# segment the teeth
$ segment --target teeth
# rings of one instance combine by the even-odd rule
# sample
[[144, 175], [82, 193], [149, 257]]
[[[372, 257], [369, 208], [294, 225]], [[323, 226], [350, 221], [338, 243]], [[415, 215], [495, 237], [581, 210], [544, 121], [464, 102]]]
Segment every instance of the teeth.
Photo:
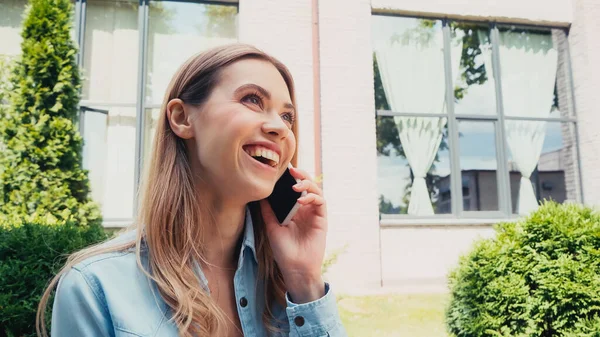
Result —
[[279, 155], [275, 152], [269, 149], [265, 148], [261, 146], [248, 146], [244, 149], [247, 154], [253, 157], [262, 157], [270, 160], [273, 161], [272, 166], [278, 165], [279, 161]]

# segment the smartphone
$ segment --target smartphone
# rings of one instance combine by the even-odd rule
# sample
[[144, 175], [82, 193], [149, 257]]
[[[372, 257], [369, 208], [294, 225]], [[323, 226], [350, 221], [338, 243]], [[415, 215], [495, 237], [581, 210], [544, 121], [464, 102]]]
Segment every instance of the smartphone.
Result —
[[301, 192], [297, 192], [291, 187], [300, 181], [292, 176], [289, 170], [292, 166], [290, 164], [276, 184], [272, 193], [267, 199], [277, 218], [281, 225], [287, 225], [291, 220], [301, 205], [296, 201], [301, 197], [307, 194], [306, 191]]

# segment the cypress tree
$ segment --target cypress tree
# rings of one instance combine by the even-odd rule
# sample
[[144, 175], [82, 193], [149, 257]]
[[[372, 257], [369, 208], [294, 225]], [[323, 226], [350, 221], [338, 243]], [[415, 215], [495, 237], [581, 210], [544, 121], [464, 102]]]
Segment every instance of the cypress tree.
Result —
[[9, 221], [18, 221], [37, 219], [53, 222], [71, 221], [84, 226], [101, 221], [97, 205], [91, 201], [89, 194], [89, 182], [87, 173], [82, 167], [82, 139], [77, 128], [80, 74], [75, 58], [77, 50], [71, 37], [72, 21], [72, 6], [69, 0], [30, 0], [22, 32], [22, 53], [10, 77], [12, 91], [8, 95], [8, 105], [0, 121], [0, 135], [4, 148], [0, 161], [2, 172], [0, 176], [0, 214]]

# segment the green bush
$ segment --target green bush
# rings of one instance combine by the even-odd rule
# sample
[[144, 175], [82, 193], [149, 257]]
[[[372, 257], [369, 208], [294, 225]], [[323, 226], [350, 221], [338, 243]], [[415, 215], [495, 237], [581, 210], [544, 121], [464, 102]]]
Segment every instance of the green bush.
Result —
[[3, 109], [0, 118], [0, 141], [4, 148], [0, 157], [0, 219], [12, 223], [40, 219], [44, 222], [55, 222], [70, 221], [82, 225], [101, 221], [98, 207], [90, 200], [88, 173], [82, 169], [82, 140], [77, 127], [80, 75], [75, 59], [76, 49], [71, 37], [72, 17], [72, 5], [69, 0], [30, 0], [27, 15], [24, 21], [22, 35], [22, 55], [17, 60], [9, 77], [11, 90], [7, 96], [8, 107]]
[[496, 227], [496, 238], [478, 241], [470, 253], [462, 257], [458, 267], [450, 275], [451, 300], [446, 315], [448, 331], [455, 337], [485, 337], [489, 336], [518, 337], [600, 337], [600, 215], [591, 209], [576, 205], [559, 205], [555, 203], [546, 203], [538, 210], [522, 221], [502, 224]]
[[43, 293], [49, 281], [60, 269], [64, 264], [68, 254], [108, 238], [100, 225], [80, 226], [69, 224], [50, 226], [43, 224], [22, 224], [24, 225], [0, 227], [0, 336], [13, 336], [18, 337], [35, 335], [35, 320], [37, 307]]

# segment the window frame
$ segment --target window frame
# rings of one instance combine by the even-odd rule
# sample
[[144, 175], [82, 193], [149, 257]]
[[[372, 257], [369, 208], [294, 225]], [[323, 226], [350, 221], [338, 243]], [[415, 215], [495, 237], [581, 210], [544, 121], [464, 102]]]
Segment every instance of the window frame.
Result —
[[[403, 112], [375, 109], [375, 118], [387, 116], [426, 117], [446, 117], [448, 128], [448, 144], [450, 160], [450, 177], [451, 213], [422, 216], [403, 214], [379, 214], [381, 227], [392, 227], [396, 225], [411, 225], [415, 223], [430, 225], [473, 223], [473, 224], [494, 223], [506, 220], [520, 218], [518, 214], [513, 214], [511, 197], [510, 176], [508, 164], [508, 146], [505, 131], [505, 120], [523, 120], [568, 123], [573, 130], [576, 160], [580, 162], [580, 150], [579, 137], [570, 52], [568, 43], [565, 47], [565, 61], [563, 65], [568, 83], [571, 107], [568, 117], [549, 117], [545, 118], [505, 116], [502, 92], [502, 81], [500, 67], [499, 38], [499, 28], [508, 26], [525, 29], [537, 28], [543, 30], [550, 30], [554, 29], [563, 31], [568, 42], [569, 36], [569, 28], [547, 25], [513, 24], [506, 22], [502, 22], [486, 20], [479, 21], [445, 17], [405, 15], [399, 14], [383, 13], [373, 10], [370, 15], [418, 19], [437, 20], [442, 24], [446, 105], [446, 114]], [[451, 67], [451, 47], [452, 35], [450, 22], [476, 23], [488, 27], [490, 36], [490, 44], [492, 48], [492, 71], [494, 75], [494, 88], [496, 103], [496, 113], [492, 115], [455, 114], [454, 105], [454, 78]], [[494, 123], [497, 167], [496, 172], [498, 187], [498, 211], [465, 211], [463, 207], [462, 176], [460, 166], [460, 147], [458, 125], [460, 121], [485, 121]], [[576, 202], [583, 203], [583, 188], [580, 164], [576, 169]]]

